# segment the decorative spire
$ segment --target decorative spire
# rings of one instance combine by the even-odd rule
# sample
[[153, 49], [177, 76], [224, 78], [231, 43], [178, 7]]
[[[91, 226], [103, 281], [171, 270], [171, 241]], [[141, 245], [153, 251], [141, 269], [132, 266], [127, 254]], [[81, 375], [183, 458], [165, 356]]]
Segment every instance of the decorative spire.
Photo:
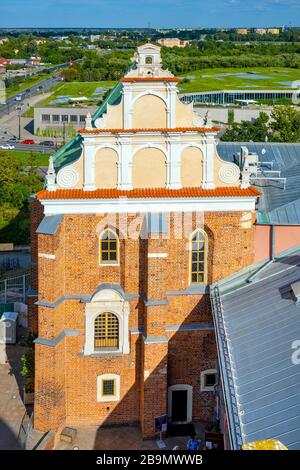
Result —
[[46, 186], [47, 190], [52, 191], [56, 190], [56, 175], [54, 167], [53, 158], [51, 155], [49, 158], [49, 163], [47, 172], [46, 177]]
[[92, 118], [90, 112], [88, 112], [86, 116], [86, 118], [85, 129], [90, 130], [94, 129], [93, 128], [92, 123]]

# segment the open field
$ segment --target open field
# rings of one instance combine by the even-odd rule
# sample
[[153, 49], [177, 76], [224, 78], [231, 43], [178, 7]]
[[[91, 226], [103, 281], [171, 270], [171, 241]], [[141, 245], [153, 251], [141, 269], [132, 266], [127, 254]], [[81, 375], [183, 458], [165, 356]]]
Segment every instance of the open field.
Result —
[[21, 160], [21, 162], [29, 166], [32, 162], [33, 163], [38, 166], [48, 166], [49, 158], [49, 154], [45, 153], [45, 154], [35, 152], [31, 152], [30, 150], [26, 151], [12, 150], [4, 150], [0, 149], [0, 155], [3, 154], [9, 155], [17, 157]]
[[[112, 81], [102, 81], [98, 82], [64, 82], [58, 83], [49, 91], [53, 93], [46, 99], [39, 103], [39, 107], [48, 105], [54, 100], [56, 100], [63, 96], [74, 98], [81, 97], [79, 98], [85, 97], [91, 100], [91, 99], [99, 97], [99, 101], [101, 95], [97, 94], [94, 94], [97, 88], [101, 88], [112, 87], [116, 84]], [[95, 99], [94, 104], [98, 103]]]
[[198, 70], [186, 73], [180, 76], [191, 80], [187, 83], [179, 83], [180, 92], [184, 92], [188, 93], [192, 92], [213, 91], [236, 89], [289, 89], [297, 86], [291, 82], [298, 81], [300, 87], [300, 70], [288, 68], [273, 68], [254, 67], [250, 68], [222, 68]]

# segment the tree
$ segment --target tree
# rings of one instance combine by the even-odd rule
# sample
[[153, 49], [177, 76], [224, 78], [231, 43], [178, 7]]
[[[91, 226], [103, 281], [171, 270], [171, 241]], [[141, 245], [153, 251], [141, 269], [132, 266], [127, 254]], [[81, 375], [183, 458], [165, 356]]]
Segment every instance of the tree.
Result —
[[235, 119], [234, 116], [234, 110], [230, 109], [228, 111], [228, 115], [227, 122], [230, 128], [234, 123], [235, 121], [233, 120]]
[[42, 177], [38, 174], [36, 164], [33, 156], [31, 156], [31, 165], [27, 167], [22, 163], [20, 159], [10, 154], [4, 152], [0, 154], [0, 239], [4, 242], [11, 242], [23, 244], [28, 242], [29, 234], [29, 215], [28, 200], [29, 196], [42, 188]]
[[271, 140], [278, 142], [300, 142], [300, 112], [293, 107], [289, 105], [284, 106], [276, 106], [272, 112], [271, 117], [270, 129], [272, 130]]
[[269, 130], [268, 125], [269, 117], [265, 112], [261, 112], [255, 122], [247, 121], [243, 121], [239, 124], [234, 122], [231, 127], [225, 131], [220, 140], [227, 141], [233, 141], [248, 142], [250, 141], [261, 142], [265, 141], [267, 136], [269, 139]]

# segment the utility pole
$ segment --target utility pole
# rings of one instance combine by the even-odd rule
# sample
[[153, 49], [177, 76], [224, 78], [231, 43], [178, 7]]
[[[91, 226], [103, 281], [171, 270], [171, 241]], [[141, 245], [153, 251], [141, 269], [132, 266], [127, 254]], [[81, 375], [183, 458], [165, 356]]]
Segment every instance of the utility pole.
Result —
[[18, 136], [20, 142], [21, 139], [21, 114], [22, 106], [23, 106], [21, 103], [20, 105], [16, 107], [16, 109], [18, 112]]
[[65, 120], [63, 123], [63, 143], [65, 146], [66, 140], [66, 131]]

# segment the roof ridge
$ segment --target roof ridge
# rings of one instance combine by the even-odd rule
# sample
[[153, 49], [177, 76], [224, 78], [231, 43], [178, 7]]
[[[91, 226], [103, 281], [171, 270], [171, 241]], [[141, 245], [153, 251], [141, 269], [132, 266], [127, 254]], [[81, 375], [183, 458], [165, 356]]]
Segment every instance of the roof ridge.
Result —
[[260, 193], [256, 188], [252, 187], [242, 189], [239, 187], [221, 187], [213, 189], [206, 189], [198, 187], [188, 187], [179, 189], [157, 188], [139, 188], [128, 190], [120, 190], [116, 188], [100, 188], [95, 190], [89, 191], [82, 189], [57, 189], [54, 191], [50, 191], [45, 189], [38, 192], [35, 196], [39, 199], [102, 199], [131, 198], [165, 198], [180, 197], [184, 198], [203, 197], [256, 197], [260, 195]]
[[170, 133], [174, 132], [178, 133], [183, 132], [203, 132], [201, 133], [210, 132], [219, 132], [220, 128], [215, 126], [211, 127], [185, 127], [163, 128], [121, 128], [111, 129], [101, 128], [85, 129], [81, 129], [77, 132], [86, 134], [109, 133], [130, 133], [151, 132]]

